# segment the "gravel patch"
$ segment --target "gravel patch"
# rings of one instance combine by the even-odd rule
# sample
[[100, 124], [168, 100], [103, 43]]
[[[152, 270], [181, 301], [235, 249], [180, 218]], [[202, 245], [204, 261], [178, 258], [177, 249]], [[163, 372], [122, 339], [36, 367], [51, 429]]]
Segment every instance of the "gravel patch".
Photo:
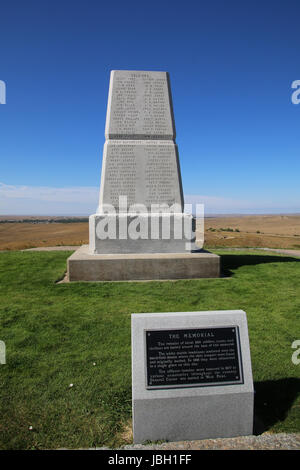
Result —
[[223, 247], [218, 249], [228, 251], [263, 251], [274, 252], [276, 253], [290, 255], [296, 257], [300, 257], [300, 250], [282, 249], [273, 248], [253, 247], [242, 247], [244, 248], [238, 247], [239, 248], [233, 247]]
[[76, 250], [80, 247], [78, 246], [55, 246], [53, 247], [39, 247], [27, 249], [21, 250], [19, 251], [72, 251]]
[[[296, 257], [300, 257], [300, 250], [277, 249], [273, 248], [251, 247], [240, 248], [228, 247], [223, 247], [222, 250], [233, 251], [257, 250], [275, 252], [282, 254], [284, 254], [291, 255]], [[56, 246], [52, 247], [40, 247], [32, 248], [21, 250], [19, 251], [67, 251], [76, 250], [81, 246]], [[4, 250], [2, 251], [6, 251], [8, 250]]]
[[284, 433], [276, 434], [265, 433], [258, 436], [249, 436], [230, 438], [209, 439], [203, 440], [172, 442], [168, 442], [160, 444], [142, 445], [143, 444], [127, 445], [121, 448], [127, 450], [300, 450], [300, 433], [294, 434], [286, 434]]

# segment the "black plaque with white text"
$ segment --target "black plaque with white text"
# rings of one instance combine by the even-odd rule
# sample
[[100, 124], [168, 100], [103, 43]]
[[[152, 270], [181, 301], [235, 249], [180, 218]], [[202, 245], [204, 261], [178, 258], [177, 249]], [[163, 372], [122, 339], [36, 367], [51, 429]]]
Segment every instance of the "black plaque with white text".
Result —
[[203, 328], [164, 330], [149, 330], [145, 331], [146, 339], [146, 385], [148, 389], [157, 388], [174, 388], [204, 386], [230, 385], [243, 383], [243, 377], [238, 326], [225, 327]]

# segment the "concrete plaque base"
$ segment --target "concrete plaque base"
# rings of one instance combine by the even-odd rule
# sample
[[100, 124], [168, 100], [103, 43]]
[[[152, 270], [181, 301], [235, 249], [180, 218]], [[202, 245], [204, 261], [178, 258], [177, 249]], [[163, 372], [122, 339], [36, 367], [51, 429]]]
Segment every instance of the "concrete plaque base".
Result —
[[[159, 440], [172, 441], [193, 440], [215, 438], [224, 438], [249, 435], [253, 434], [253, 412], [254, 394], [246, 313], [242, 311], [209, 311], [205, 312], [192, 312], [132, 314], [132, 377], [133, 429], [134, 443]], [[157, 336], [157, 342], [148, 340], [152, 335]]]
[[220, 257], [214, 254], [201, 250], [191, 253], [151, 253], [129, 254], [92, 254], [89, 250], [89, 245], [84, 245], [68, 258], [67, 264], [69, 281], [118, 281], [184, 279], [209, 278], [220, 277]]

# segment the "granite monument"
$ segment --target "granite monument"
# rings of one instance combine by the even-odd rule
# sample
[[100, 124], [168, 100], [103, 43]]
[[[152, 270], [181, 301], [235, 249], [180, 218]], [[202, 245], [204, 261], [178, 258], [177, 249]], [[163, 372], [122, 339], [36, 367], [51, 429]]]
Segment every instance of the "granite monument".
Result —
[[109, 91], [102, 165], [99, 205], [96, 213], [89, 217], [89, 246], [83, 246], [68, 259], [68, 272], [69, 280], [127, 280], [172, 279], [210, 277], [218, 277], [220, 272], [219, 256], [204, 251], [195, 242], [195, 218], [190, 214], [185, 213], [179, 159], [177, 146], [169, 77], [167, 72], [115, 70], [111, 72]]

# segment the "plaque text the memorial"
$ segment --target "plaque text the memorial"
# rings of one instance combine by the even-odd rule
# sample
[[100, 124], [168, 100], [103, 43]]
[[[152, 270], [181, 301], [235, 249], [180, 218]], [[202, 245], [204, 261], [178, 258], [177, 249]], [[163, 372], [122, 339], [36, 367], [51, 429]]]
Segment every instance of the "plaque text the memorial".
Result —
[[146, 383], [147, 388], [176, 388], [194, 386], [236, 384], [243, 384], [243, 376], [241, 364], [241, 358], [238, 326], [227, 327], [175, 330], [156, 330], [146, 331], [146, 368], [147, 372]]

